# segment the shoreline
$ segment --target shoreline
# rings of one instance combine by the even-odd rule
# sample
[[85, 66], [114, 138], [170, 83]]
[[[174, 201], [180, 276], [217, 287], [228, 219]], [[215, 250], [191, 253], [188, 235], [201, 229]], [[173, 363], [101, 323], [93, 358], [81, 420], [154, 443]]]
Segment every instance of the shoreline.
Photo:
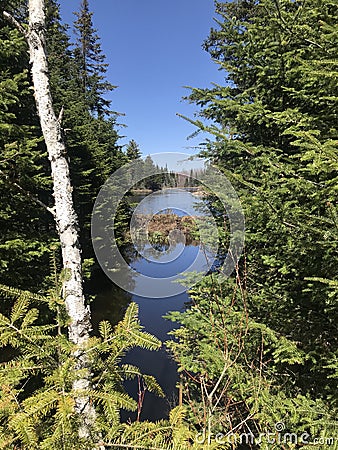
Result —
[[182, 190], [190, 192], [194, 195], [200, 197], [207, 195], [205, 191], [199, 187], [166, 187], [158, 190], [144, 189], [131, 189], [130, 192], [133, 195], [137, 195], [152, 194], [152, 193], [164, 191], [169, 190]]

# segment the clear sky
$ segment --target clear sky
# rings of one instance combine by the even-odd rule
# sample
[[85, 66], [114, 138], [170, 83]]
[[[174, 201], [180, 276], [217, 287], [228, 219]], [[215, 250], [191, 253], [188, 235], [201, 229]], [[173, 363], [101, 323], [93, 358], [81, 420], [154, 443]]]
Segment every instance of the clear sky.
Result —
[[[101, 39], [101, 46], [109, 64], [107, 77], [110, 82], [118, 87], [111, 95], [112, 109], [126, 115], [119, 120], [128, 127], [121, 130], [121, 134], [127, 137], [120, 142], [123, 144], [134, 138], [144, 155], [161, 152], [181, 152], [193, 154], [197, 151], [188, 147], [193, 147], [203, 140], [203, 135], [187, 141], [188, 136], [195, 131], [195, 127], [175, 115], [179, 113], [192, 118], [197, 107], [181, 100], [189, 91], [183, 86], [210, 87], [212, 82], [223, 83], [224, 75], [218, 69], [217, 64], [212, 61], [209, 54], [202, 49], [202, 43], [207, 37], [211, 27], [215, 25], [214, 1], [208, 0], [89, 0], [90, 8], [93, 12], [93, 22]], [[79, 8], [80, 0], [60, 0], [62, 20], [70, 25], [74, 18], [73, 12]]]

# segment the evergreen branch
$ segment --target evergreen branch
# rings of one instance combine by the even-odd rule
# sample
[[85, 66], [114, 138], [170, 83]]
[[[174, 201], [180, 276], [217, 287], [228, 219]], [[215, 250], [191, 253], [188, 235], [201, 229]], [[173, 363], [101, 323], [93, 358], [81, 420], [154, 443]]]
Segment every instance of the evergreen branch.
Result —
[[87, 350], [82, 351], [83, 354], [87, 354], [95, 350], [99, 349], [100, 350], [106, 344], [112, 341], [117, 339], [120, 336], [116, 335], [114, 336], [113, 336], [100, 342], [96, 345], [87, 349]]
[[[300, 229], [300, 227], [287, 221], [280, 217], [280, 213], [271, 202], [268, 198], [267, 196], [262, 193], [262, 196], [271, 209], [278, 215], [282, 223], [286, 226], [291, 228]], [[253, 184], [248, 182], [241, 177], [240, 175], [232, 173], [228, 170], [224, 170], [225, 173], [231, 173], [232, 176], [239, 182], [245, 186], [248, 187], [256, 193], [260, 192], [259, 191], [257, 187]]]
[[165, 395], [162, 389], [153, 376], [149, 375], [141, 375], [144, 381], [149, 392], [151, 392], [160, 397], [165, 398]]
[[[4, 327], [10, 328], [11, 329], [21, 338], [23, 338], [28, 342], [34, 347], [39, 349], [40, 352], [40, 349], [44, 350], [39, 342], [37, 342], [28, 335], [21, 329], [17, 327], [12, 323], [11, 323], [9, 319], [1, 314], [0, 315], [0, 323], [2, 323]], [[44, 326], [38, 326], [38, 331], [43, 329], [44, 328], [48, 330], [55, 328], [55, 325], [48, 325]], [[55, 364], [55, 360], [49, 355], [45, 353], [45, 355], [47, 358], [51, 363], [53, 365]], [[48, 335], [46, 339], [54, 340], [52, 336]], [[15, 316], [15, 308], [13, 308], [12, 313], [13, 315], [13, 311]]]
[[9, 320], [4, 320], [2, 316], [0, 314], [0, 322], [4, 324], [3, 325], [12, 329], [18, 334], [22, 337], [24, 338], [30, 343], [40, 348], [40, 346], [36, 343], [28, 336], [19, 329], [9, 322]]
[[162, 343], [157, 338], [153, 336], [149, 333], [141, 332], [134, 332], [130, 329], [128, 330], [127, 330], [130, 335], [135, 338], [135, 345], [144, 348], [148, 350], [157, 350], [161, 347]]
[[304, 280], [309, 281], [316, 281], [320, 283], [328, 285], [330, 287], [337, 289], [338, 287], [338, 281], [336, 280], [332, 280], [319, 277], [305, 277]]
[[111, 407], [112, 405], [116, 406], [117, 405], [121, 408], [131, 411], [135, 411], [137, 407], [136, 401], [129, 396], [128, 394], [124, 393], [120, 393], [116, 391], [112, 392], [111, 394], [107, 392], [97, 392], [88, 392], [88, 395], [91, 395], [92, 399], [96, 400], [97, 402]]
[[48, 298], [45, 297], [41, 295], [33, 293], [29, 291], [19, 289], [11, 287], [6, 285], [0, 284], [0, 293], [2, 293], [9, 298], [16, 298], [21, 297], [45, 303], [48, 302]]
[[3, 175], [6, 181], [16, 188], [23, 194], [41, 207], [45, 209], [55, 217], [55, 209], [49, 207], [39, 199], [29, 192], [27, 191], [23, 188], [17, 183], [13, 181], [0, 169], [0, 174]]
[[[23, 371], [32, 371], [37, 370], [44, 369], [44, 366], [42, 365], [32, 365], [30, 366], [18, 366], [19, 369]], [[8, 368], [15, 368], [14, 365], [14, 364], [11, 365], [10, 363], [14, 363], [17, 361], [12, 361], [10, 362], [1, 362], [0, 364], [0, 368], [5, 368], [7, 372], [8, 370]]]
[[9, 390], [9, 394], [11, 395], [17, 406], [20, 411], [23, 411], [20, 403], [18, 399], [18, 396], [14, 394], [14, 393], [10, 386], [6, 386], [6, 390], [7, 389]]
[[[277, 215], [278, 216], [280, 216], [280, 213], [269, 200], [265, 195], [265, 200], [270, 207]], [[286, 226], [292, 228], [299, 229], [300, 227], [291, 223], [287, 221], [286, 221], [280, 217], [282, 223]]]
[[[218, 138], [224, 139], [227, 140], [227, 136], [223, 133], [215, 126], [210, 126], [203, 124], [203, 122], [199, 120], [195, 120], [191, 119], [190, 118], [179, 113], [176, 113], [177, 116], [185, 120], [199, 129], [198, 131], [201, 131], [209, 133]], [[195, 134], [193, 132], [192, 136]]]
[[[25, 339], [31, 344], [35, 347], [39, 348], [39, 350], [41, 350], [41, 346], [28, 336], [24, 333], [23, 333], [21, 329], [17, 328], [14, 324], [6, 322], [0, 317], [0, 321], [6, 326], [10, 328], [16, 332], [17, 334]], [[54, 326], [50, 326], [50, 328], [56, 327]], [[51, 337], [48, 338], [52, 339]], [[51, 357], [48, 358], [52, 359]]]
[[[132, 449], [139, 450], [168, 450], [168, 448], [160, 447], [151, 447], [147, 446], [147, 447], [137, 445], [129, 444], [103, 443], [104, 446], [106, 447], [110, 447], [115, 448], [113, 447], [120, 448], [124, 448], [132, 450]], [[153, 432], [154, 431], [150, 432], [153, 433]], [[102, 445], [101, 442], [100, 445]]]
[[[141, 440], [146, 437], [154, 433], [155, 432], [159, 433], [161, 431], [167, 431], [172, 429], [172, 427], [170, 426], [163, 426], [165, 427], [161, 427], [154, 430], [151, 430], [145, 433], [140, 436], [137, 437], [137, 440]], [[131, 443], [131, 446], [133, 446], [135, 441]], [[164, 449], [157, 449], [160, 450], [166, 450]], [[137, 448], [139, 447], [135, 447], [133, 448]]]

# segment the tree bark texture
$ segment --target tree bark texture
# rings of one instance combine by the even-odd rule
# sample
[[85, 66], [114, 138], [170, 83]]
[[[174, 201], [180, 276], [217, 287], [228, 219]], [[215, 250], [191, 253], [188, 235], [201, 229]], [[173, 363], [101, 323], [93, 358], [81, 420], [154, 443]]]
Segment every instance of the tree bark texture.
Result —
[[67, 312], [70, 318], [69, 331], [69, 338], [77, 347], [74, 357], [76, 358], [76, 369], [81, 370], [86, 369], [87, 375], [77, 378], [73, 386], [76, 397], [76, 411], [80, 418], [80, 436], [85, 437], [90, 436], [90, 431], [95, 420], [95, 412], [89, 401], [88, 395], [82, 392], [90, 387], [90, 364], [83, 348], [88, 339], [91, 328], [90, 313], [89, 307], [86, 306], [83, 291], [81, 265], [81, 255], [77, 219], [73, 203], [71, 182], [65, 144], [62, 133], [60, 121], [56, 116], [54, 111], [49, 80], [45, 41], [45, 23], [44, 0], [29, 0], [29, 28], [26, 34], [29, 46], [30, 62], [37, 109], [50, 162], [53, 182], [54, 208], [54, 215], [57, 229], [61, 243], [63, 267], [66, 273], [64, 284], [64, 295]]

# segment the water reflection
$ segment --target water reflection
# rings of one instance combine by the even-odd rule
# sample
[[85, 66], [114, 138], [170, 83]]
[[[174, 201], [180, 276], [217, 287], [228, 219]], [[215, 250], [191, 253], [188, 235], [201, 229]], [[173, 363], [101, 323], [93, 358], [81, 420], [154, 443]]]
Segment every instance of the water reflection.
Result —
[[135, 214], [148, 214], [152, 215], [162, 211], [173, 211], [177, 214], [182, 216], [195, 215], [206, 215], [210, 214], [209, 210], [206, 206], [205, 202], [200, 198], [197, 197], [191, 192], [186, 189], [167, 189], [155, 192], [147, 196], [135, 196], [131, 198], [137, 203], [135, 210]]
[[[168, 332], [178, 326], [162, 318], [170, 311], [178, 311], [183, 310], [190, 299], [183, 285], [178, 282], [182, 279], [182, 273], [194, 271], [204, 274], [210, 270], [216, 253], [205, 247], [201, 247], [194, 242], [185, 242], [179, 232], [170, 236], [170, 243], [145, 243], [140, 240], [128, 251], [128, 263], [131, 269], [126, 274], [123, 269], [118, 276], [124, 277], [130, 292], [138, 292], [130, 295], [113, 284], [103, 284], [92, 306], [95, 327], [101, 319], [110, 320], [115, 323], [123, 317], [123, 313], [128, 303], [132, 300], [138, 304], [140, 321], [146, 331], [154, 335], [164, 342], [169, 339]], [[141, 420], [156, 420], [168, 417], [169, 410], [177, 403], [177, 393], [176, 384], [178, 379], [176, 365], [163, 347], [159, 352], [151, 352], [137, 348], [129, 352], [125, 358], [124, 362], [136, 365], [145, 373], [155, 376], [167, 396], [162, 400], [150, 393], [146, 394], [141, 416]], [[149, 195], [139, 203], [138, 214], [153, 216], [160, 211], [175, 214], [181, 217], [188, 215], [196, 217], [205, 215], [205, 205], [201, 199], [197, 198], [189, 192], [180, 190], [169, 190], [165, 193]], [[125, 384], [128, 393], [137, 400], [137, 381], [130, 381]], [[137, 413], [123, 412], [122, 420], [135, 420]], [[106, 253], [111, 250], [107, 246]], [[165, 285], [162, 280], [167, 280]], [[207, 220], [203, 219], [204, 225]], [[146, 294], [151, 291], [151, 295]]]

